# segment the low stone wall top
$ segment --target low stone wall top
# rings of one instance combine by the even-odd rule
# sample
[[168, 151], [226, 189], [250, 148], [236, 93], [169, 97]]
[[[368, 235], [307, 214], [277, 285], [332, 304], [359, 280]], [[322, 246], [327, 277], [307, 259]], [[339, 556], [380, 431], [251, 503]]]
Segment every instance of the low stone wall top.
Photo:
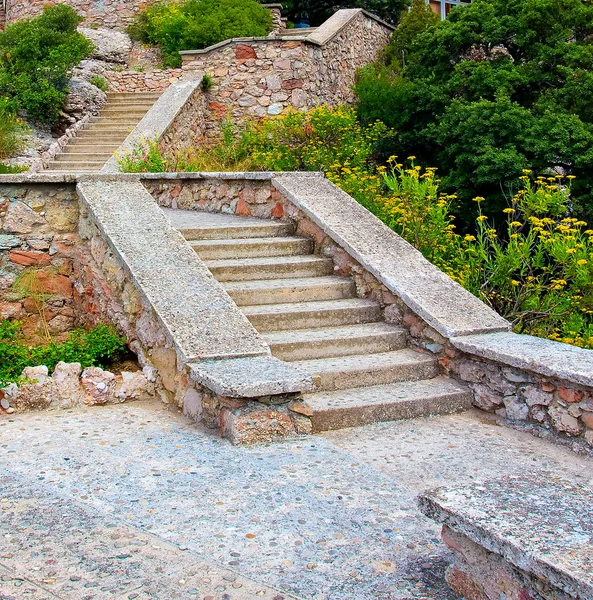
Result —
[[[590, 501], [593, 489], [573, 482], [547, 478], [546, 473], [526, 477], [508, 477], [489, 481], [483, 484], [453, 489], [441, 489], [421, 496], [418, 502], [423, 513], [445, 526], [444, 539], [460, 563], [447, 580], [463, 595], [473, 589], [472, 598], [540, 598], [564, 600], [593, 598], [593, 511]], [[515, 569], [504, 568], [507, 562]]]

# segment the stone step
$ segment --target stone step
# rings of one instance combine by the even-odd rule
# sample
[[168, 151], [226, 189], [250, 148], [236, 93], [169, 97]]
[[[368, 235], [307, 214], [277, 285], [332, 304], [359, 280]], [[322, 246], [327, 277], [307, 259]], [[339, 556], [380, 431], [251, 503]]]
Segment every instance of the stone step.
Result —
[[246, 224], [242, 225], [210, 226], [180, 227], [179, 229], [182, 234], [188, 241], [249, 238], [280, 237], [286, 237], [294, 233], [294, 224], [288, 223], [269, 221], [268, 223]]
[[408, 381], [328, 392], [321, 392], [305, 395], [304, 400], [314, 413], [311, 418], [314, 432], [326, 431], [369, 424], [377, 422], [408, 419], [453, 413], [471, 409], [471, 393], [465, 388], [454, 381], [445, 377], [436, 377], [426, 380]]
[[96, 162], [103, 159], [106, 163], [113, 154], [113, 152], [77, 152], [74, 147], [67, 149], [61, 154], [56, 157], [55, 161], [60, 162], [83, 161], [87, 161]]
[[96, 152], [113, 154], [121, 144], [117, 142], [106, 144], [107, 143], [96, 144], [80, 143], [80, 140], [76, 141], [73, 139], [68, 146], [66, 151], [70, 151], [70, 149], [77, 153], [83, 153]]
[[206, 264], [216, 279], [221, 282], [257, 280], [258, 279], [270, 279], [294, 277], [311, 277], [329, 275], [333, 273], [334, 269], [333, 260], [313, 255], [300, 256], [240, 259], [233, 259], [210, 261], [206, 261]]
[[87, 161], [73, 162], [75, 161], [67, 162], [63, 162], [52, 162], [48, 168], [48, 170], [53, 170], [72, 171], [79, 172], [94, 171], [98, 171], [102, 169], [106, 162], [93, 162]]
[[291, 302], [306, 302], [352, 298], [355, 294], [356, 290], [354, 282], [351, 278], [330, 276], [326, 277], [296, 278], [230, 282], [223, 285], [238, 306], [272, 304]]
[[380, 305], [374, 301], [358, 298], [353, 299], [311, 302], [248, 306], [242, 307], [242, 311], [257, 330], [261, 332], [267, 332], [284, 330], [305, 329], [359, 324], [379, 321], [382, 315]]
[[120, 104], [115, 105], [108, 104], [103, 107], [100, 112], [101, 115], [128, 114], [142, 114], [140, 115], [146, 114], [151, 105], [144, 106], [135, 104], [124, 105]]
[[[117, 133], [97, 134], [94, 135], [83, 130], [77, 137], [73, 139], [71, 143], [77, 144], [81, 143], [84, 144], [88, 144], [91, 140], [99, 145], [111, 145], [116, 144], [117, 148], [124, 141], [128, 134], [127, 132], [122, 133], [118, 132]], [[92, 146], [95, 146], [94, 142]]]
[[90, 133], [97, 134], [103, 134], [116, 133], [126, 135], [130, 133], [136, 126], [136, 124], [103, 123], [90, 123], [83, 131]]
[[406, 381], [429, 379], [438, 375], [439, 371], [439, 363], [433, 356], [420, 353], [410, 349], [404, 349], [395, 351], [383, 353], [324, 358], [299, 361], [293, 363], [315, 377], [319, 391], [342, 390], [355, 387], [362, 387]]
[[330, 327], [306, 330], [282, 331], [264, 333], [263, 336], [270, 347], [274, 356], [285, 361], [295, 361], [311, 359], [388, 352], [405, 348], [407, 337], [406, 332], [403, 328], [381, 322], [339, 327]]
[[109, 125], [111, 126], [115, 125], [120, 126], [131, 126], [135, 127], [141, 119], [140, 117], [137, 118], [132, 115], [125, 115], [120, 117], [113, 117], [103, 116], [93, 117], [89, 120], [89, 124], [96, 127]]
[[298, 237], [275, 237], [269, 238], [224, 239], [220, 240], [200, 240], [189, 242], [202, 260], [211, 260], [239, 258], [265, 257], [310, 254], [313, 250], [313, 244], [311, 239]]

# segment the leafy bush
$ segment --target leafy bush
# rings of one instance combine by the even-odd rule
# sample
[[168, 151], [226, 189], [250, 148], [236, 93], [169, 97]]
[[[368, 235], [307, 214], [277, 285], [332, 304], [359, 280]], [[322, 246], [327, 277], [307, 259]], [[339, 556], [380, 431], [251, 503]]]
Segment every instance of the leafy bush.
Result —
[[107, 81], [104, 77], [98, 75], [94, 75], [90, 77], [89, 82], [90, 83], [105, 93], [108, 89], [109, 85]]
[[521, 186], [522, 169], [529, 168], [540, 174], [552, 170], [577, 176], [572, 192], [574, 198], [592, 212], [593, 154], [593, 6], [584, 0], [475, 0], [471, 5], [453, 9], [448, 19], [430, 27], [415, 37], [408, 47], [405, 67], [400, 75], [389, 74], [379, 67], [363, 70], [356, 87], [359, 114], [365, 123], [379, 118], [398, 131], [389, 151], [396, 154], [417, 156], [422, 163], [439, 165], [443, 189], [458, 194], [466, 226], [470, 226], [477, 207], [471, 200], [476, 195], [484, 196], [488, 212], [499, 213]]
[[61, 343], [51, 342], [47, 345], [30, 347], [23, 344], [20, 323], [16, 321], [0, 320], [0, 387], [12, 382], [17, 382], [24, 368], [28, 366], [46, 365], [51, 373], [59, 361], [70, 362], [80, 362], [83, 369], [90, 366], [106, 367], [124, 355], [126, 347], [124, 338], [119, 335], [111, 325], [100, 324], [87, 331], [82, 329], [73, 331], [65, 341]]
[[130, 36], [136, 40], [160, 46], [165, 66], [178, 67], [181, 63], [179, 51], [201, 49], [233, 37], [265, 36], [271, 31], [273, 24], [270, 12], [254, 0], [186, 0], [182, 2], [157, 2], [141, 12], [128, 29]]
[[70, 70], [92, 52], [93, 44], [75, 29], [82, 20], [73, 9], [62, 3], [44, 9], [42, 14], [36, 18], [17, 22], [8, 26], [4, 32], [0, 32], [0, 96], [5, 96], [14, 112], [26, 111], [29, 116], [43, 122], [54, 123], [58, 119], [65, 100]]
[[25, 123], [14, 114], [7, 102], [0, 99], [0, 159], [9, 157], [17, 153], [22, 150], [25, 144], [25, 137], [29, 130]]
[[0, 175], [9, 174], [15, 174], [24, 172], [28, 170], [28, 167], [19, 165], [6, 165], [0, 162]]

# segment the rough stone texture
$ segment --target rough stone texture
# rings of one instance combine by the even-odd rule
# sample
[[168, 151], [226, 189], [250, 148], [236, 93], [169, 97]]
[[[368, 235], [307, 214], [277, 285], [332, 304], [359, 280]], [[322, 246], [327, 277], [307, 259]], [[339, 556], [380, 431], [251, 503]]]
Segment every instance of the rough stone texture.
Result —
[[203, 114], [203, 96], [200, 86], [203, 76], [194, 74], [187, 76], [167, 89], [149, 110], [117, 151], [115, 156], [108, 160], [101, 172], [106, 173], [117, 173], [119, 169], [117, 162], [117, 154], [122, 155], [144, 144], [148, 141], [162, 141], [163, 147], [172, 150], [178, 150], [188, 146], [201, 128], [201, 118]]
[[105, 103], [107, 98], [105, 93], [94, 85], [82, 79], [74, 77], [70, 80], [68, 86], [69, 91], [66, 100], [64, 111], [71, 115], [78, 120], [88, 114], [96, 115]]
[[127, 33], [120, 31], [114, 31], [113, 29], [80, 27], [79, 30], [84, 36], [92, 41], [95, 47], [93, 52], [90, 57], [92, 59], [113, 63], [126, 65], [133, 46], [132, 41]]
[[114, 92], [163, 92], [171, 85], [178, 82], [184, 74], [182, 69], [150, 69], [145, 71], [127, 70], [122, 71], [110, 70], [106, 70], [102, 73], [109, 82], [109, 91]]
[[124, 402], [130, 400], [149, 400], [155, 397], [154, 377], [147, 372], [122, 372], [117, 375], [97, 367], [90, 367], [82, 371], [80, 363], [72, 363], [59, 362], [50, 377], [47, 366], [28, 367], [24, 369], [21, 376], [23, 381], [19, 386], [12, 384], [0, 390], [4, 403], [1, 407], [13, 411], [69, 409], [86, 405], [100, 405]]
[[77, 234], [78, 202], [73, 185], [61, 184], [54, 185], [34, 184], [0, 184], [0, 314], [4, 317], [20, 318], [25, 333], [45, 335], [45, 322], [53, 333], [72, 327], [77, 321], [78, 314], [72, 286], [72, 260], [74, 247], [79, 239]]
[[[146, 0], [103, 0], [99, 2], [88, 2], [88, 0], [67, 0], [67, 4], [71, 6], [83, 17], [85, 25], [95, 24], [110, 28], [125, 28], [133, 19], [139, 11], [147, 6]], [[7, 18], [8, 23], [26, 18], [37, 17], [47, 5], [47, 0], [7, 0], [6, 6]]]
[[420, 253], [372, 215], [351, 197], [327, 180], [317, 177], [307, 178], [281, 175], [273, 179], [273, 183], [281, 193], [368, 271], [400, 298], [427, 323], [446, 337], [465, 335], [490, 331], [509, 330], [510, 324], [422, 257]]
[[115, 257], [124, 267], [136, 287], [155, 312], [184, 363], [198, 359], [269, 354], [269, 350], [261, 338], [178, 232], [171, 225], [156, 203], [140, 183], [99, 182], [79, 184], [78, 189], [85, 206], [105, 236]]
[[377, 425], [288, 440], [283, 443], [239, 449], [159, 404], [132, 403], [58, 412], [0, 417], [0, 443], [2, 447], [0, 546], [1, 589], [7, 596], [77, 600], [92, 595], [98, 598], [180, 600], [227, 597], [231, 600], [271, 600], [278, 596], [308, 600], [461, 600], [444, 583], [444, 572], [453, 555], [440, 541], [438, 526], [417, 511], [414, 496], [445, 481], [455, 485], [483, 481], [510, 472], [518, 476], [546, 469], [571, 480], [579, 487], [593, 477], [590, 460], [529, 435], [488, 423], [477, 413]]
[[[583, 599], [593, 597], [593, 564], [591, 547], [593, 517], [590, 500], [593, 489], [589, 486], [575, 486], [574, 482], [565, 479], [525, 474], [522, 478], [506, 477], [481, 484], [457, 488], [443, 488], [420, 497], [420, 508], [428, 516], [442, 523], [454, 532], [451, 546], [462, 559], [458, 568], [484, 590], [483, 598], [495, 600], [501, 597], [501, 577], [492, 578], [481, 559], [480, 547], [500, 557], [517, 569], [522, 578], [506, 578], [510, 588], [505, 594], [512, 599], [528, 598], [548, 600]], [[475, 544], [469, 544], [455, 534], [460, 534]]]
[[354, 100], [352, 87], [357, 69], [372, 62], [388, 42], [392, 32], [389, 26], [359, 9], [339, 11], [308, 37], [272, 37], [229, 40], [205, 50], [182, 52], [184, 70], [206, 72], [213, 76], [214, 86], [209, 93], [210, 107], [215, 117], [221, 118], [229, 114], [236, 122], [248, 116], [260, 117], [278, 114], [288, 106], [303, 109], [311, 108], [322, 103], [334, 105]]
[[295, 393], [314, 390], [315, 386], [313, 379], [309, 374], [302, 370], [270, 356], [257, 356], [259, 357], [238, 358], [214, 361], [210, 360], [190, 363], [190, 371], [193, 379], [219, 395], [223, 396], [243, 398], [254, 398], [291, 393]]

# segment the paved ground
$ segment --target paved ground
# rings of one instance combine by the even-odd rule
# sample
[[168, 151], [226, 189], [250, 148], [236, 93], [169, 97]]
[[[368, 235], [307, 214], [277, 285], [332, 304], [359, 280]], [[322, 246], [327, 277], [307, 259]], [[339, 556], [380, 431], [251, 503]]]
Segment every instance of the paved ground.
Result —
[[593, 462], [546, 441], [481, 420], [477, 413], [376, 425], [250, 449], [236, 448], [157, 405], [134, 404], [63, 412], [27, 414], [0, 420], [0, 599], [217, 599], [313, 599], [318, 600], [399, 599], [455, 600], [441, 580], [448, 557], [435, 526], [416, 511], [414, 497], [427, 487], [484, 479], [504, 473], [557, 473], [579, 482], [593, 482]]

